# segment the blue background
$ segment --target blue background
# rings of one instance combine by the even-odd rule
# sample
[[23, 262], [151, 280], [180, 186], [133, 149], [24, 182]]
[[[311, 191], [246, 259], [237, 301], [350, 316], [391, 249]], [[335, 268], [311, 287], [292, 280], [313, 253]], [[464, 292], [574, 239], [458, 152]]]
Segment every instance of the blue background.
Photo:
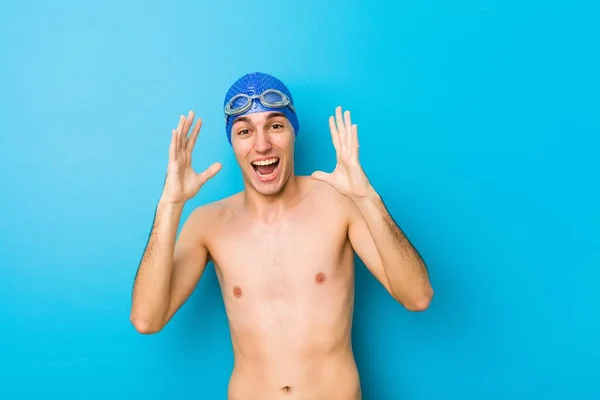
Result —
[[164, 177], [170, 134], [180, 114], [192, 109], [206, 121], [193, 156], [198, 171], [219, 160], [225, 167], [185, 208], [184, 218], [197, 206], [241, 190], [242, 182], [223, 129], [222, 100], [229, 85], [244, 73], [257, 70], [272, 73], [287, 83], [295, 97], [302, 127], [297, 146], [298, 173], [332, 169], [335, 161], [326, 119], [338, 104], [350, 109], [359, 127], [362, 164], [397, 221], [427, 261], [436, 298], [425, 313], [410, 313], [394, 302], [360, 263], [358, 267], [354, 341], [366, 399], [599, 399], [600, 358], [597, 285], [600, 256], [598, 166], [599, 103], [597, 6], [591, 1], [564, 2], [475, 0], [469, 1], [229, 1], [225, 2], [175, 1], [18, 2], [4, 0], [0, 5], [0, 393], [1, 399], [224, 399], [232, 363], [230, 336], [214, 269], [208, 268], [196, 291], [163, 332], [149, 337], [138, 334], [128, 320], [133, 277], [146, 242]]

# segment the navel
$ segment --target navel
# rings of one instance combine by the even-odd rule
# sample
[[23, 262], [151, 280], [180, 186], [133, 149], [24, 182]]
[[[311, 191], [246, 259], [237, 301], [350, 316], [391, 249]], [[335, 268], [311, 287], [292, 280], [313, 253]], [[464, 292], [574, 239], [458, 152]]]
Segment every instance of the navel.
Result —
[[284, 393], [288, 394], [286, 393], [291, 393], [291, 387], [289, 386], [285, 386], [281, 389]]
[[326, 279], [326, 275], [322, 272], [320, 272], [316, 275], [315, 280], [318, 284], [320, 284], [324, 283]]
[[233, 289], [233, 293], [236, 298], [238, 298], [242, 296], [242, 291], [240, 287], [236, 286]]

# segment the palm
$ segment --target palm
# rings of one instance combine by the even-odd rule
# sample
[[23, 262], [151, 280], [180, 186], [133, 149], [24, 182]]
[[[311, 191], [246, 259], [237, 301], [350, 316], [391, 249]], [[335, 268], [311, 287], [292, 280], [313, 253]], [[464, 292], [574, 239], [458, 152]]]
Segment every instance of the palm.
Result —
[[[334, 170], [330, 175], [332, 186], [342, 194], [349, 196], [357, 190], [355, 189], [365, 184], [363, 177], [356, 173], [356, 168], [349, 168], [344, 162], [340, 163], [339, 161]], [[355, 193], [355, 197], [361, 197], [361, 193]]]
[[170, 166], [167, 177], [166, 186], [172, 195], [170, 197], [172, 202], [183, 202], [193, 197], [199, 190], [201, 186], [201, 183], [198, 178], [198, 174], [194, 171], [192, 167], [178, 162], [176, 165]]
[[219, 171], [221, 167], [220, 163], [214, 163], [208, 168], [200, 174], [196, 173], [191, 166], [192, 152], [196, 142], [201, 126], [202, 121], [198, 119], [197, 123], [189, 137], [186, 136], [192, 124], [194, 116], [193, 112], [190, 112], [187, 118], [181, 116], [178, 127], [172, 131], [172, 138], [169, 150], [169, 160], [166, 179], [162, 197], [164, 201], [175, 203], [182, 203], [192, 198], [206, 181], [211, 178]]
[[341, 194], [354, 199], [365, 197], [368, 193], [370, 184], [358, 160], [358, 150], [359, 148], [357, 130], [357, 125], [351, 123], [350, 111], [347, 111], [342, 115], [341, 107], [336, 107], [336, 117], [331, 116], [329, 119], [329, 125], [333, 143], [336, 153], [337, 164], [333, 172], [328, 174], [321, 171], [313, 173], [313, 178], [327, 183], [337, 190]]
[[194, 196], [199, 190], [203, 182], [199, 179], [199, 175], [190, 167], [188, 167], [184, 174], [184, 189], [183, 187], [185, 198], [190, 198]]

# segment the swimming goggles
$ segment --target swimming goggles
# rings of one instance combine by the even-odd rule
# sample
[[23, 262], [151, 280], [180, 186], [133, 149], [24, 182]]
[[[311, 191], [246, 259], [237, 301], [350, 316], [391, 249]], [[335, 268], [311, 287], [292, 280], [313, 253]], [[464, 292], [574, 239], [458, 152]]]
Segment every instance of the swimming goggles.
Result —
[[228, 101], [224, 109], [226, 121], [229, 116], [233, 116], [245, 113], [247, 111], [252, 107], [252, 103], [254, 99], [258, 99], [264, 107], [271, 108], [281, 108], [288, 107], [295, 112], [294, 106], [288, 96], [284, 93], [275, 89], [268, 89], [257, 95], [237, 94]]

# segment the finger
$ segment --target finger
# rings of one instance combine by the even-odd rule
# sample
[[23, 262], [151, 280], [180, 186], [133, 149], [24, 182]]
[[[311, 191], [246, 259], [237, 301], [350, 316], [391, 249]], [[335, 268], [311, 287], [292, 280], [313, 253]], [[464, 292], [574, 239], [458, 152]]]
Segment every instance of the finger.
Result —
[[180, 147], [181, 150], [185, 149], [187, 138], [187, 134], [189, 129], [190, 121], [190, 114], [189, 112], [187, 116], [182, 115], [181, 118], [183, 118], [181, 125], [181, 130], [180, 134], [181, 138], [179, 143]]
[[185, 120], [183, 128], [182, 136], [182, 148], [184, 149], [186, 148], [188, 135], [189, 130], [193, 123], [194, 115], [193, 111], [189, 110], [188, 115]]
[[198, 174], [198, 178], [201, 186], [205, 184], [208, 180], [215, 176], [221, 169], [222, 168], [222, 164], [218, 162], [215, 162], [205, 170], [202, 173]]
[[176, 156], [177, 136], [177, 132], [174, 128], [172, 131], [172, 136], [169, 148], [169, 159], [173, 161], [176, 160]]
[[185, 122], [185, 117], [182, 115], [180, 115], [178, 125], [176, 129], [177, 129], [177, 149], [180, 149], [182, 145], [182, 134], [183, 126]]
[[347, 110], [344, 114], [345, 130], [346, 139], [347, 147], [347, 152], [350, 153], [352, 152], [353, 143], [352, 138], [352, 127], [350, 111]]
[[331, 134], [333, 144], [337, 154], [340, 152], [340, 146], [339, 135], [336, 128], [335, 121], [333, 116], [330, 116], [329, 121], [329, 126]]
[[202, 119], [198, 118], [196, 125], [187, 141], [186, 148], [187, 151], [190, 152], [192, 151], [194, 147], [202, 125]]
[[345, 129], [342, 112], [342, 108], [343, 107], [340, 106], [336, 107], [336, 121], [339, 137], [342, 152], [343, 150], [344, 152], [347, 146], [347, 138], [345, 133]]
[[312, 179], [324, 182], [330, 184], [331, 180], [331, 174], [326, 173], [322, 171], [316, 171], [312, 173], [311, 176]]
[[357, 130], [358, 130], [357, 125], [358, 124], [353, 124], [352, 127], [351, 141], [352, 143], [351, 147], [352, 151], [351, 155], [357, 157], [358, 157], [359, 146]]

